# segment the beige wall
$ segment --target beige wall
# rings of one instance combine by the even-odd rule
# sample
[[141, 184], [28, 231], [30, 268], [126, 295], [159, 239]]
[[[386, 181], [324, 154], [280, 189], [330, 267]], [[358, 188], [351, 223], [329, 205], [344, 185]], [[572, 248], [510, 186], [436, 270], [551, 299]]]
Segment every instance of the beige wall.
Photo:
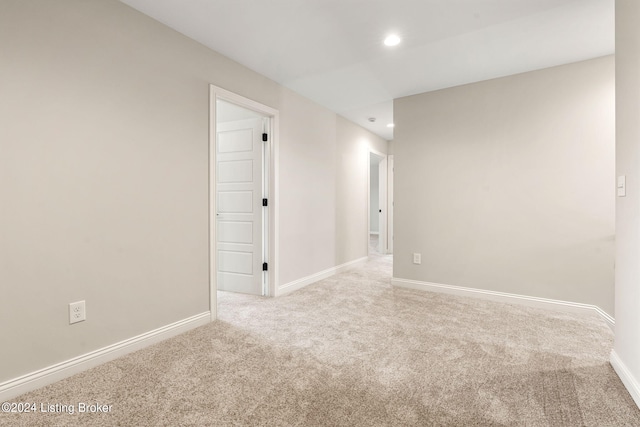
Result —
[[[395, 122], [393, 149], [395, 158], [395, 222], [394, 277], [596, 305], [613, 316], [614, 282], [614, 213], [615, 209], [614, 164], [614, 58], [610, 56], [589, 61], [398, 99], [394, 102]], [[422, 265], [411, 264], [413, 252], [422, 253]]]
[[617, 198], [616, 213], [616, 288], [615, 305], [616, 317], [614, 357], [613, 363], [636, 402], [640, 407], [640, 218], [640, 129], [640, 28], [638, 24], [640, 17], [640, 2], [633, 0], [616, 0], [616, 175], [626, 175], [627, 193], [626, 197]]
[[[0, 117], [4, 117], [0, 132], [0, 323], [4, 332], [0, 358], [0, 383], [209, 310], [208, 238], [208, 158], [209, 84], [219, 86], [280, 110], [280, 261], [280, 285], [366, 255], [366, 184], [357, 139], [362, 134], [384, 145], [382, 140], [296, 94], [173, 31], [117, 1], [45, 0], [3, 0], [0, 4]], [[85, 299], [88, 320], [68, 326], [68, 303]]]
[[287, 96], [280, 105], [281, 118], [279, 207], [280, 211], [280, 284], [284, 285], [295, 280], [334, 266], [336, 243], [333, 237], [335, 233], [335, 218], [333, 214], [336, 208], [335, 191], [336, 169], [336, 115], [298, 96]]

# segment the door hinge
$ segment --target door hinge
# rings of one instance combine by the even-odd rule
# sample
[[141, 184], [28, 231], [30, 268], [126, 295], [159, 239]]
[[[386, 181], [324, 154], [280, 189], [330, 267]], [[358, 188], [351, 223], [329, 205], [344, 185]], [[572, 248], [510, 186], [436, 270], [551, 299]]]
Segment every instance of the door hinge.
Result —
[[268, 271], [268, 263], [264, 262], [266, 263], [263, 263], [262, 268], [263, 271]]
[[264, 207], [268, 206], [268, 200], [267, 198], [263, 198], [262, 201], [262, 206]]
[[268, 135], [267, 133], [263, 133], [262, 136], [262, 141], [266, 142], [267, 140], [268, 142]]

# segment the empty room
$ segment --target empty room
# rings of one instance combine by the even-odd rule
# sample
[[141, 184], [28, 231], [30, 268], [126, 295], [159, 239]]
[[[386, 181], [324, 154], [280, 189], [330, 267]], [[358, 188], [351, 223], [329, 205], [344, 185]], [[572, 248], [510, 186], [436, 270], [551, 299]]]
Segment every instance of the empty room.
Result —
[[634, 0], [342, 0], [0, 0], [0, 324], [4, 333], [0, 350], [0, 426], [194, 425], [379, 426], [640, 426], [640, 26], [640, 3]]

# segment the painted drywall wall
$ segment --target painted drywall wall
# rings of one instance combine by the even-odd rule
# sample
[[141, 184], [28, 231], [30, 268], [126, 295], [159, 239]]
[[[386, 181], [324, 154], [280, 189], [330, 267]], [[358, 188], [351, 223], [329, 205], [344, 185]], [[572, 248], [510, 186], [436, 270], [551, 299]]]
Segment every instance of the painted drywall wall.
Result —
[[367, 257], [369, 236], [367, 220], [368, 213], [368, 178], [369, 154], [371, 150], [383, 153], [387, 153], [387, 142], [383, 139], [360, 127], [340, 116], [336, 116], [337, 142], [337, 178], [335, 182], [336, 186], [336, 209], [335, 213], [336, 231], [334, 236], [336, 243], [336, 265], [341, 265], [352, 260]]
[[640, 2], [633, 0], [616, 0], [616, 175], [626, 175], [627, 192], [625, 197], [618, 197], [616, 205], [616, 265], [615, 280], [616, 284], [615, 307], [616, 318], [614, 354], [626, 369], [626, 376], [620, 370], [620, 365], [613, 363], [636, 402], [640, 406], [640, 229], [640, 122], [640, 82], [638, 78], [640, 74]]
[[[394, 103], [395, 208], [394, 277], [399, 278], [596, 305], [613, 316], [614, 218], [614, 58], [612, 56], [398, 99]], [[422, 253], [422, 265], [412, 264], [412, 253]]]
[[[361, 128], [116, 1], [49, 0], [34, 1], [7, 0], [0, 2], [0, 38], [3, 42], [0, 66], [0, 113], [5, 119], [0, 127], [0, 288], [0, 320], [4, 333], [0, 354], [0, 383], [209, 310], [208, 174], [209, 84], [213, 84], [280, 110], [280, 252], [280, 284], [305, 277], [341, 263], [366, 256], [366, 192], [363, 158], [344, 154], [360, 144]], [[68, 302], [86, 300], [87, 321], [68, 326]], [[336, 193], [340, 182], [354, 193], [350, 199]], [[360, 211], [345, 224], [337, 224], [337, 216]], [[336, 238], [338, 228], [348, 225], [357, 230]], [[359, 181], [343, 183], [357, 175]]]
[[370, 232], [379, 232], [379, 168], [377, 162], [376, 164], [370, 163]]

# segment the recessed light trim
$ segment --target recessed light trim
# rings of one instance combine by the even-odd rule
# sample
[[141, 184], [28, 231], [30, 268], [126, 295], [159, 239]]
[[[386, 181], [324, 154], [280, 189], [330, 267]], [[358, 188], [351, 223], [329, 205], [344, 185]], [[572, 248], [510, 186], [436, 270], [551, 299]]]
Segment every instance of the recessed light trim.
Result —
[[391, 34], [386, 37], [384, 41], [384, 45], [390, 47], [396, 46], [401, 43], [401, 38], [396, 34]]
[[395, 126], [395, 124], [393, 123], [389, 123], [388, 125], [387, 123], [387, 128], [394, 128]]

